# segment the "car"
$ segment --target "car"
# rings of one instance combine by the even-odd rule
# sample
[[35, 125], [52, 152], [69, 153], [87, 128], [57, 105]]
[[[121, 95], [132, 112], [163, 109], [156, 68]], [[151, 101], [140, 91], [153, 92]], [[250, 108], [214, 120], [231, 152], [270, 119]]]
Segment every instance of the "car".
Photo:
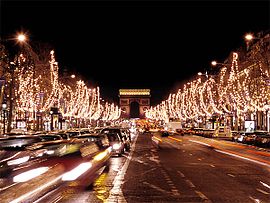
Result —
[[242, 143], [243, 141], [244, 135], [243, 137], [244, 131], [232, 131], [232, 141]]
[[263, 147], [270, 147], [270, 133], [266, 131], [261, 131], [257, 133], [255, 138], [254, 143], [256, 146]]
[[130, 151], [131, 145], [131, 139], [130, 134], [131, 133], [127, 132], [127, 128], [117, 127], [107, 127], [103, 129], [102, 129], [100, 133], [103, 134], [117, 134], [119, 136], [120, 140], [124, 145], [124, 148], [126, 152]]
[[255, 145], [255, 143], [256, 137], [259, 142], [259, 138], [258, 137], [267, 135], [267, 132], [265, 131], [256, 131], [258, 130], [251, 132], [245, 132], [241, 135], [243, 135], [243, 143], [248, 144]]
[[[0, 162], [0, 175], [1, 181], [0, 185], [1, 193], [1, 197], [10, 202], [15, 196], [22, 198], [25, 193], [31, 193], [31, 197], [29, 196], [19, 202], [34, 202], [35, 199], [42, 196], [48, 192], [54, 187], [60, 186], [66, 184], [66, 182], [74, 182], [76, 185], [87, 188], [93, 183], [103, 170], [109, 167], [112, 148], [109, 145], [101, 147], [94, 141], [89, 141], [85, 142], [85, 140], [73, 138], [69, 140], [59, 140], [35, 142], [30, 143], [28, 139], [24, 148], [12, 148], [15, 143], [10, 141], [11, 147], [5, 143], [1, 148], [1, 158], [3, 158]], [[36, 190], [40, 187], [40, 183], [42, 186], [42, 190]], [[22, 138], [18, 140], [21, 142]]]
[[213, 135], [214, 138], [219, 138], [232, 140], [233, 139], [232, 136], [231, 128], [228, 126], [217, 126], [215, 129], [215, 131]]
[[176, 129], [176, 134], [184, 136], [184, 130], [180, 128]]
[[161, 131], [161, 137], [166, 137], [170, 136], [170, 133], [168, 131], [164, 130], [165, 131]]
[[110, 146], [112, 147], [112, 151], [113, 155], [123, 156], [122, 155], [124, 154], [125, 150], [125, 144], [123, 140], [118, 133], [112, 132], [108, 133], [105, 133], [105, 134], [107, 137], [109, 141]]
[[211, 138], [214, 137], [215, 131], [214, 129], [202, 129], [202, 131], [201, 132], [203, 137]]

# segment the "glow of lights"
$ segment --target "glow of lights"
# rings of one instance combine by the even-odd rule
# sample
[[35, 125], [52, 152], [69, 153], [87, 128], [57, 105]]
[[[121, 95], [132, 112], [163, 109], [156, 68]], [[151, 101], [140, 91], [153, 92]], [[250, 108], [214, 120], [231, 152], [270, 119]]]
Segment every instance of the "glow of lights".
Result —
[[16, 182], [25, 182], [38, 176], [41, 175], [47, 171], [48, 171], [49, 168], [47, 167], [38, 167], [40, 168], [33, 169], [22, 173], [15, 176], [14, 175], [13, 181]]
[[20, 42], [22, 42], [26, 41], [26, 36], [24, 34], [20, 34], [17, 36], [17, 40]]
[[252, 34], [246, 34], [245, 37], [245, 39], [249, 41], [253, 39], [254, 38]]
[[62, 178], [63, 181], [70, 181], [75, 180], [84, 173], [92, 167], [92, 163], [90, 162], [84, 162], [86, 163], [82, 163], [75, 168], [68, 172], [63, 175]]
[[216, 61], [212, 61], [211, 63], [214, 67], [215, 65], [216, 67], [217, 63]]
[[119, 95], [125, 95], [129, 96], [136, 95], [150, 95], [150, 89], [120, 89], [119, 91]]
[[106, 150], [102, 152], [101, 152], [95, 156], [94, 156], [93, 160], [96, 161], [100, 161], [105, 158], [108, 154], [108, 151]]
[[24, 156], [26, 157], [22, 157], [17, 159], [11, 160], [6, 163], [9, 165], [17, 165], [28, 161], [30, 158], [29, 156]]
[[113, 144], [112, 148], [115, 150], [117, 150], [121, 147], [120, 144], [116, 143], [117, 144]]

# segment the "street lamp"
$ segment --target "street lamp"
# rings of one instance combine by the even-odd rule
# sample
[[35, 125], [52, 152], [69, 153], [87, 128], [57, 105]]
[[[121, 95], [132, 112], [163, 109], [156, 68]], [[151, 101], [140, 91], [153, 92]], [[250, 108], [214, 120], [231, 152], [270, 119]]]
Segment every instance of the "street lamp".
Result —
[[199, 72], [198, 73], [199, 76], [206, 76], [206, 78], [209, 78], [209, 76], [214, 76], [216, 75], [211, 75], [207, 73], [207, 70], [205, 73]]
[[221, 63], [220, 63], [216, 61], [212, 61], [211, 64], [213, 66], [221, 65], [226, 66], [230, 65], [231, 64]]
[[71, 78], [75, 78], [76, 77], [73, 73], [71, 76]]
[[17, 41], [20, 42], [24, 42], [28, 39], [27, 38], [25, 34], [18, 34], [17, 37]]
[[6, 114], [7, 104], [6, 103], [2, 103], [3, 117], [3, 134], [5, 134], [5, 126]]

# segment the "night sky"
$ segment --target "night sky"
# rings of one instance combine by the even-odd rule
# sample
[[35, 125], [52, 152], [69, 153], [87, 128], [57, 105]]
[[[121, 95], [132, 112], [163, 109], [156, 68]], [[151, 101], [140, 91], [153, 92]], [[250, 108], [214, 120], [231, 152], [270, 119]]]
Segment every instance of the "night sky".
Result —
[[174, 92], [189, 80], [193, 79], [199, 71], [203, 72], [210, 69], [210, 63], [213, 59], [222, 62], [227, 58], [230, 52], [245, 45], [243, 38], [245, 34], [249, 32], [255, 33], [270, 29], [270, 5], [269, 1], [212, 1], [97, 1], [17, 1], [1, 1], [1, 38], [7, 38], [19, 31], [26, 31], [29, 35], [30, 39], [29, 43], [42, 42], [49, 43], [55, 49], [57, 61], [61, 70], [65, 68], [78, 74], [81, 78], [94, 86], [98, 85], [101, 90], [101, 96], [106, 100], [118, 102], [118, 88], [151, 88], [151, 104], [155, 105], [167, 98], [169, 93]]

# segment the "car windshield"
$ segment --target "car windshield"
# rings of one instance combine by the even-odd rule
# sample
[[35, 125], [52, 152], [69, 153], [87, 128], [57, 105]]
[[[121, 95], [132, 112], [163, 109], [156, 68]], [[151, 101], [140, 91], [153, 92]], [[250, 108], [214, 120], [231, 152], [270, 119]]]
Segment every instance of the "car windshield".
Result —
[[107, 133], [108, 140], [111, 142], [120, 141], [119, 136], [115, 133], [109, 133], [108, 135]]

